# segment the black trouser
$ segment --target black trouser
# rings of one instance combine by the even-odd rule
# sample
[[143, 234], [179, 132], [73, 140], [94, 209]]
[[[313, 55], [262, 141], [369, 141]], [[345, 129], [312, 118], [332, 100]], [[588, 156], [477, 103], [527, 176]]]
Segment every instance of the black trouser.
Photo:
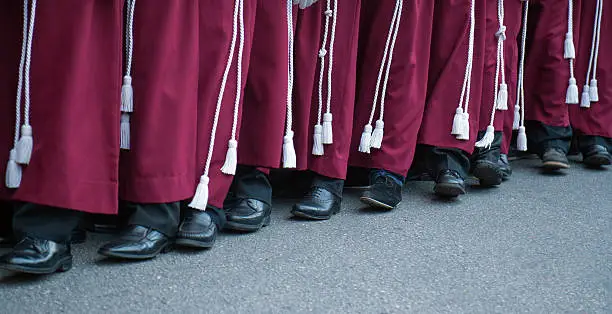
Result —
[[230, 192], [228, 196], [228, 201], [236, 199], [255, 199], [270, 205], [272, 204], [272, 187], [267, 175], [254, 167], [248, 166], [241, 166], [239, 165], [234, 179], [230, 188]]
[[171, 238], [175, 237], [178, 227], [180, 219], [180, 214], [181, 202], [177, 202], [154, 204], [132, 203], [134, 202], [121, 201], [121, 210], [125, 212], [128, 218], [127, 225], [138, 225], [151, 228], [156, 230]]
[[26, 236], [63, 243], [70, 241], [72, 231], [78, 227], [84, 213], [78, 211], [30, 203], [20, 203], [15, 206], [15, 212], [13, 216], [13, 228], [16, 239], [20, 239]]
[[5, 201], [0, 201], [0, 238], [6, 238], [12, 236], [13, 206], [11, 202]]
[[422, 169], [426, 169], [429, 174], [432, 178], [436, 179], [441, 171], [446, 169], [455, 171], [464, 178], [467, 178], [470, 167], [470, 159], [467, 153], [460, 149], [436, 147], [428, 145], [418, 145], [415, 157], [415, 161], [425, 164]]
[[[472, 156], [472, 161], [484, 160], [495, 163], [497, 163], [499, 160], [501, 152], [501, 147], [503, 135], [502, 131], [494, 131], [494, 139], [490, 147], [486, 148], [476, 147]], [[481, 130], [478, 135], [478, 140], [482, 139], [486, 132]]]
[[528, 147], [530, 151], [537, 154], [541, 157], [547, 149], [554, 148], [561, 150], [566, 154], [569, 153], [572, 137], [572, 127], [560, 127], [547, 125], [538, 121], [526, 121], [526, 127], [528, 139]]
[[610, 152], [612, 152], [612, 138], [608, 138], [599, 136], [584, 135], [578, 135], [578, 147], [581, 152], [587, 151], [590, 146], [597, 145], [603, 146], [605, 148]]

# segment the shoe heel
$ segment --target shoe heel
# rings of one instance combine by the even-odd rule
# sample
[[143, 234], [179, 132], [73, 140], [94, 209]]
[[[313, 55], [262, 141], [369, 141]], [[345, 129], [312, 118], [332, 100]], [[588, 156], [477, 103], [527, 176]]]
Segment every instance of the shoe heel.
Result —
[[57, 272], [64, 272], [69, 271], [72, 267], [73, 263], [72, 258], [69, 258], [69, 259], [61, 263], [62, 264], [58, 267]]
[[271, 223], [271, 216], [267, 216], [264, 220], [263, 225], [263, 227], [269, 226]]

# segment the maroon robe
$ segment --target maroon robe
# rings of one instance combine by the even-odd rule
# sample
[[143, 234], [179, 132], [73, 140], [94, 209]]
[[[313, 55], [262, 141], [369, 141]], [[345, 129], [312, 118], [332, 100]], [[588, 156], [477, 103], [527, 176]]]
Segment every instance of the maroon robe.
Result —
[[[426, 96], [429, 57], [433, 15], [434, 11], [434, 1], [405, 0], [387, 88], [384, 120], [385, 126], [381, 149], [372, 149], [370, 154], [359, 152], [361, 135], [369, 119], [378, 75], [383, 56], [384, 49], [396, 2], [392, 0], [362, 0], [360, 28], [357, 93], [351, 148], [350, 165], [359, 167], [384, 169], [395, 173], [406, 174], [414, 158], [417, 137], [421, 123]], [[375, 121], [379, 116], [379, 110], [376, 110]]]
[[[565, 35], [568, 30], [568, 2], [556, 0], [538, 0], [532, 2], [529, 15], [529, 29], [527, 37], [527, 43], [528, 51], [525, 62], [525, 76], [524, 80], [525, 92], [525, 120], [538, 121], [548, 126], [563, 127], [569, 127], [569, 119], [568, 106], [580, 106], [574, 104], [570, 105], [566, 104], [566, 94], [570, 76], [569, 61], [564, 58], [564, 47]], [[577, 45], [580, 39], [579, 32], [580, 0], [574, 0], [574, 30], [573, 34], [574, 44]], [[577, 75], [579, 90], [581, 90], [582, 75]]]
[[[612, 138], [612, 59], [609, 53], [612, 49], [612, 8], [609, 1], [604, 1], [604, 6], [601, 27], [601, 36], [597, 74], [599, 97], [599, 101], [591, 103], [590, 108], [582, 108], [578, 105], [569, 106], [570, 119], [572, 128], [579, 134]], [[581, 92], [585, 83], [591, 50], [596, 4], [596, 0], [583, 0], [581, 5], [580, 34], [580, 40], [577, 47], [577, 65], [576, 69], [578, 84]]]
[[[519, 60], [518, 41], [521, 33], [522, 11], [522, 2], [518, 0], [506, 0], [504, 3], [504, 24], [506, 27], [506, 39], [504, 43], [505, 72], [506, 82], [508, 86], [508, 111], [497, 110], [495, 114], [494, 126], [496, 131], [503, 131], [502, 149], [502, 153], [507, 153], [509, 148], [509, 143], [511, 140], [514, 115], [514, 107], [516, 100], [516, 95], [518, 76], [518, 64]], [[479, 131], [485, 131], [490, 124], [491, 114], [495, 99], [495, 78], [497, 62], [497, 50], [498, 38], [495, 36], [499, 29], [498, 8], [491, 0], [491, 5], [487, 4], [486, 13], [486, 27], [485, 48], [482, 96], [480, 108], [479, 127]], [[500, 80], [498, 84], [501, 84], [501, 77]]]
[[[239, 164], [269, 168], [278, 168], [281, 162], [283, 139], [285, 130], [288, 78], [288, 39], [287, 4], [285, 0], [274, 1], [258, 0], [251, 54], [251, 61], [245, 93], [243, 109], [243, 115], [238, 152], [238, 158]], [[298, 10], [296, 5], [293, 10]]]
[[[113, 214], [117, 212], [119, 143], [119, 111], [121, 80], [121, 39], [123, 0], [65, 0], [61, 1], [38, 1], [32, 50], [31, 87], [31, 123], [33, 130], [33, 152], [29, 165], [23, 167], [23, 176], [20, 187], [8, 193], [3, 184], [0, 190], [0, 195], [17, 200], [99, 214]], [[12, 146], [15, 118], [15, 101], [22, 31], [22, 1], [7, 0], [0, 3], [0, 42], [4, 43], [0, 55], [0, 150], [6, 159]]]
[[471, 0], [436, 0], [431, 50], [427, 98], [423, 119], [417, 143], [439, 147], [460, 149], [471, 154], [473, 150], [479, 128], [480, 107], [482, 94], [485, 36], [486, 32], [485, 21], [487, 1], [483, 0], [473, 0], [475, 4], [475, 31], [473, 67], [472, 73], [470, 101], [468, 109], [470, 120], [470, 133], [469, 140], [458, 140], [451, 132], [455, 111], [459, 103], [466, 66], [470, 24], [470, 6]]
[[[142, 203], [165, 203], [183, 200], [193, 196], [194, 184], [199, 176], [196, 170], [196, 147], [198, 116], [198, 82], [199, 46], [198, 29], [199, 17], [197, 0], [167, 0], [157, 3], [142, 1], [136, 1], [134, 27], [133, 81], [134, 91], [134, 111], [131, 115], [131, 150], [122, 152], [120, 163], [120, 199]], [[223, 48], [227, 45], [219, 45], [219, 61], [228, 53]], [[224, 145], [219, 145], [217, 149], [219, 153], [225, 149]], [[232, 9], [225, 13], [231, 20]], [[231, 107], [231, 101], [226, 101], [227, 108]], [[206, 126], [210, 125], [209, 121], [201, 121]], [[224, 122], [231, 125], [231, 118]], [[215, 101], [208, 104], [214, 108]]]
[[[196, 150], [196, 174], [198, 179], [203, 174], [209, 149], [210, 138], [217, 99], [219, 95], [223, 73], [227, 62], [232, 35], [234, 1], [199, 0], [199, 70]], [[238, 42], [237, 44], [232, 69], [230, 70], [223, 98], [223, 103], [220, 113], [213, 154], [211, 162], [209, 175], [210, 179], [208, 204], [221, 209], [234, 176], [222, 174], [221, 169], [224, 163], [231, 135], [236, 89], [237, 72], [236, 61], [238, 54]], [[245, 37], [242, 76], [243, 95], [248, 72], [254, 27], [255, 14], [258, 2], [267, 0], [244, 0]], [[240, 151], [243, 139], [239, 137], [238, 151]], [[240, 135], [240, 118], [237, 130]], [[195, 181], [191, 193], [195, 192]], [[240, 110], [239, 118], [243, 115]]]
[[[311, 170], [321, 175], [345, 180], [351, 143], [354, 112], [359, 20], [361, 0], [338, 0], [337, 19], [333, 56], [331, 103], [333, 143], [324, 145], [324, 156], [316, 156], [312, 155], [314, 127], [318, 119], [320, 62], [319, 51], [321, 49], [327, 0], [321, 0], [316, 4], [304, 10], [300, 10], [296, 30], [295, 77], [294, 126], [298, 170]], [[328, 69], [331, 55], [330, 46], [333, 23], [333, 16], [329, 23], [328, 43], [326, 49], [324, 76], [322, 92], [323, 106], [321, 116], [325, 113], [328, 88]]]

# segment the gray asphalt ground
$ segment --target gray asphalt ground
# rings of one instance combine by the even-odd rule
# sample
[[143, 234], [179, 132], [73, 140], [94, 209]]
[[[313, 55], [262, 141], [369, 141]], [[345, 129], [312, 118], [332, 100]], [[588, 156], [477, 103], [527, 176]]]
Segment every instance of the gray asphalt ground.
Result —
[[201, 252], [175, 251], [148, 262], [128, 263], [110, 262], [96, 255], [96, 250], [109, 236], [92, 234], [88, 242], [74, 247], [75, 265], [69, 273], [38, 277], [0, 273], [0, 313], [169, 313], [346, 313], [410, 313], [414, 312], [461, 313], [612, 313], [612, 170], [603, 171], [589, 170], [574, 162], [565, 175], [540, 175], [538, 159], [514, 162], [515, 175], [499, 189], [485, 190], [474, 187], [458, 201], [444, 203], [432, 196], [432, 182], [411, 182], [407, 187], [402, 205], [392, 212], [376, 212], [364, 208], [358, 201], [359, 191], [346, 191], [342, 212], [326, 223], [290, 220], [290, 200], [277, 200], [272, 225], [255, 234], [222, 234], [213, 250]]

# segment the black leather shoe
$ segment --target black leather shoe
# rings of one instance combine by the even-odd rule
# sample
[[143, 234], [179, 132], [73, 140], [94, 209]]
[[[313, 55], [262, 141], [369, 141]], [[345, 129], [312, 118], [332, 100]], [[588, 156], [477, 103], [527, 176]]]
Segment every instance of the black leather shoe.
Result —
[[598, 145], [592, 145], [587, 147], [583, 154], [583, 163], [590, 167], [599, 167], [612, 164], [612, 156], [604, 146]]
[[137, 260], [154, 258], [161, 253], [166, 253], [171, 249], [172, 243], [171, 239], [165, 235], [151, 228], [138, 225], [131, 225], [115, 240], [102, 246], [98, 251], [99, 254], [112, 258], [127, 259], [135, 259]]
[[552, 170], [569, 169], [570, 167], [569, 162], [565, 153], [561, 149], [555, 148], [549, 148], [544, 151], [542, 158], [543, 163], [543, 168], [547, 170]]
[[[86, 240], [87, 235], [85, 230], [80, 228], [73, 230], [71, 237], [71, 244], [81, 244], [85, 242]], [[11, 236], [9, 236], [4, 238], [0, 237], [0, 248], [8, 248], [12, 247], [16, 244], [14, 238]]]
[[501, 170], [502, 176], [502, 180], [506, 181], [507, 180], [509, 179], [512, 174], [512, 169], [509, 163], [508, 156], [505, 154], [501, 154], [499, 160], [498, 159], [498, 164]]
[[473, 175], [480, 181], [480, 186], [485, 187], [490, 187], [497, 186], [501, 184], [503, 179], [503, 175], [502, 170], [498, 162], [494, 162], [487, 160], [476, 160], [473, 164]]
[[324, 188], [316, 186], [312, 186], [310, 190], [299, 203], [294, 205], [291, 212], [294, 216], [304, 218], [315, 220], [325, 220], [330, 219], [332, 215], [336, 214], [340, 211], [341, 201], [341, 197], [336, 195]]
[[11, 252], [0, 257], [0, 268], [17, 272], [33, 274], [50, 274], [56, 272], [62, 272], [70, 270], [72, 266], [72, 257], [70, 249], [70, 245], [30, 237], [26, 237], [16, 244]]
[[237, 199], [228, 206], [225, 213], [227, 222], [226, 223], [225, 228], [233, 230], [252, 232], [257, 231], [263, 227], [269, 225], [271, 220], [271, 206], [261, 201], [254, 199]]
[[177, 234], [176, 244], [187, 247], [196, 248], [210, 248], [214, 245], [218, 231], [218, 227], [217, 224], [213, 218], [214, 213], [209, 212], [211, 210], [201, 211], [193, 209], [188, 209], [185, 213]]
[[466, 193], [466, 188], [464, 180], [459, 173], [453, 170], [447, 169], [443, 169], [438, 175], [434, 189], [435, 194], [442, 197], [449, 197], [453, 198]]
[[372, 207], [381, 208], [387, 210], [391, 210], [398, 206], [402, 199], [402, 190], [403, 184], [396, 179], [387, 171], [380, 170], [372, 173], [370, 180], [370, 187], [363, 194], [360, 198], [360, 201]]

